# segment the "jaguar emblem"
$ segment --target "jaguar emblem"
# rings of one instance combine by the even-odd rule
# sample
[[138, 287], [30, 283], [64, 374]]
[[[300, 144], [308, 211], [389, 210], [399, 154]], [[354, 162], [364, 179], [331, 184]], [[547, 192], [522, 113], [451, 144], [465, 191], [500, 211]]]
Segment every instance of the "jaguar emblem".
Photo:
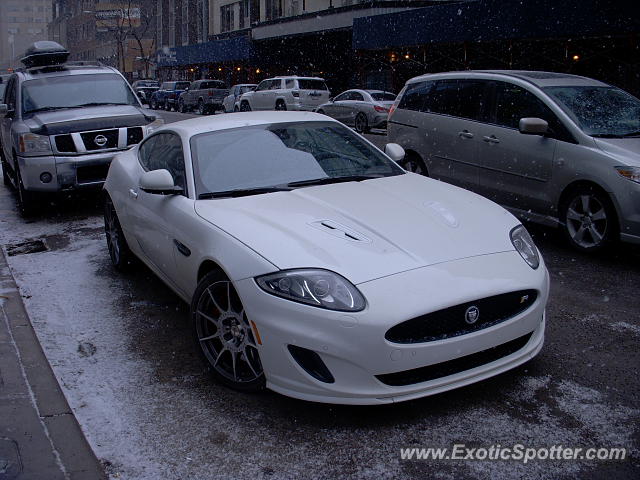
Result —
[[465, 319], [466, 323], [471, 324], [469, 325], [473, 324], [479, 319], [480, 313], [479, 308], [474, 305], [467, 308], [465, 314]]

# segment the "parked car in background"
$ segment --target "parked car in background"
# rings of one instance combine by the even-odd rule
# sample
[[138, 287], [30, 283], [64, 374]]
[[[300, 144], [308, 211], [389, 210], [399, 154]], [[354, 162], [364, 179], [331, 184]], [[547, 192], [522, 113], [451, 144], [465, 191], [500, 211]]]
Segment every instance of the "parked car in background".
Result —
[[500, 206], [473, 193], [402, 170], [393, 160], [401, 160], [404, 152], [397, 144], [387, 144], [384, 153], [335, 119], [309, 112], [255, 112], [186, 120], [166, 125], [133, 149], [115, 158], [105, 185], [105, 229], [110, 260], [117, 269], [125, 269], [134, 254], [190, 305], [190, 323], [200, 353], [218, 382], [247, 393], [265, 388], [308, 401], [349, 404], [376, 404], [400, 402], [468, 385], [511, 369], [532, 359], [543, 346], [550, 274], [526, 229]]
[[184, 92], [180, 94], [178, 101], [178, 111], [183, 112], [197, 110], [199, 114], [204, 115], [223, 109], [222, 105], [224, 98], [228, 95], [229, 91], [224, 82], [217, 80], [204, 79], [194, 81]]
[[135, 92], [138, 96], [140, 100], [143, 104], [148, 104], [151, 96], [153, 92], [157, 91], [160, 87], [159, 82], [152, 80], [146, 79], [144, 80], [137, 80], [133, 82], [132, 87]]
[[22, 214], [27, 216], [37, 210], [48, 198], [48, 194], [76, 189], [100, 188], [103, 184], [112, 159], [116, 153], [127, 149], [141, 141], [145, 135], [161, 124], [162, 120], [146, 113], [129, 84], [116, 68], [99, 65], [64, 63], [69, 52], [55, 42], [41, 41], [29, 48], [23, 62], [27, 68], [18, 70], [8, 79], [4, 99], [0, 106], [0, 156], [5, 184], [13, 186], [17, 192], [18, 206]]
[[151, 109], [164, 109], [169, 111], [177, 107], [177, 101], [181, 93], [185, 91], [189, 87], [190, 83], [189, 81], [170, 81], [162, 83], [160, 89], [152, 93], [148, 103]]
[[258, 86], [255, 84], [240, 84], [232, 86], [229, 94], [223, 101], [223, 108], [226, 113], [228, 113], [240, 110], [240, 105], [239, 100], [242, 94], [253, 90]]
[[353, 126], [358, 133], [364, 133], [373, 128], [385, 128], [389, 111], [396, 98], [395, 94], [378, 90], [368, 90], [353, 89], [344, 92], [316, 108], [316, 112], [327, 115], [349, 126]]
[[573, 75], [533, 71], [466, 71], [422, 76], [409, 80], [398, 97], [389, 118], [388, 139], [405, 147], [408, 154], [402, 165], [412, 170], [477, 192], [503, 205], [522, 218], [548, 225], [560, 225], [570, 244], [579, 250], [594, 251], [619, 238], [627, 242], [640, 243], [640, 100], [620, 89], [593, 79]]
[[4, 92], [6, 88], [7, 81], [8, 81], [11, 75], [9, 74], [5, 74], [7, 75], [0, 75], [0, 103], [2, 103], [2, 99], [4, 98]]
[[240, 111], [265, 110], [303, 110], [312, 111], [320, 105], [328, 101], [330, 93], [323, 78], [286, 76], [266, 79], [259, 83], [255, 90], [242, 94], [240, 101]]

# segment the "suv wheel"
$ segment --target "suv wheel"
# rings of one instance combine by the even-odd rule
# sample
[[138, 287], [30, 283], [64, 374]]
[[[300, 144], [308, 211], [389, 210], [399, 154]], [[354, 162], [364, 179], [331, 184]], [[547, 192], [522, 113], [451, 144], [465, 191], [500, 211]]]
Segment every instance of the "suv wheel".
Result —
[[16, 162], [17, 190], [18, 209], [22, 217], [29, 217], [37, 212], [37, 194], [33, 192], [25, 190], [19, 169]]
[[157, 109], [157, 104], [155, 100], [153, 99], [152, 98], [149, 102], [149, 105], [150, 109], [155, 110]]
[[602, 249], [615, 239], [617, 231], [617, 221], [615, 209], [608, 196], [593, 186], [583, 186], [575, 189], [567, 196], [560, 208], [560, 218], [565, 236], [571, 246], [576, 249], [585, 252], [594, 252]]
[[171, 111], [171, 108], [169, 103], [168, 100], [165, 100], [164, 107], [163, 105], [164, 110], [169, 111]]
[[240, 110], [241, 111], [245, 112], [250, 111], [252, 110], [249, 103], [246, 101], [245, 101], [241, 103]]
[[181, 113], [186, 113], [187, 111], [183, 100], [180, 100], [178, 103], [178, 111]]
[[278, 101], [277, 101], [275, 106], [275, 110], [284, 111], [288, 110], [287, 109], [285, 102], [281, 100], [280, 100]]
[[12, 187], [13, 184], [9, 173], [9, 168], [8, 164], [5, 159], [4, 155], [2, 151], [2, 146], [0, 146], [0, 163], [2, 168], [3, 174], [3, 182], [5, 186]]
[[361, 133], [359, 134], [366, 133], [368, 130], [368, 121], [366, 115], [363, 113], [358, 113], [358, 114], [355, 119], [354, 125], [356, 132]]
[[204, 103], [202, 99], [201, 98], [198, 102], [198, 112], [200, 115], [204, 115], [208, 114], [208, 109]]

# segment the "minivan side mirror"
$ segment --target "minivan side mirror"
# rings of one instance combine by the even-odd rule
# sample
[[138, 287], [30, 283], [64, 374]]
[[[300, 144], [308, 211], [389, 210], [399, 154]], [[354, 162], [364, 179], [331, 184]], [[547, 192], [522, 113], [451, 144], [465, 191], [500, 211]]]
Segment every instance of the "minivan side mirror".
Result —
[[390, 158], [396, 162], [399, 162], [403, 160], [405, 156], [405, 151], [402, 146], [396, 143], [388, 143], [385, 147], [384, 151]]
[[521, 118], [519, 121], [519, 129], [520, 133], [524, 134], [535, 135], [543, 135], [548, 133], [549, 129], [548, 122], [542, 119], [533, 117], [529, 117], [527, 118]]
[[8, 105], [3, 103], [4, 104], [0, 104], [0, 118], [4, 118], [7, 114], [9, 112]]
[[141, 176], [139, 182], [140, 189], [148, 193], [154, 194], [167, 195], [181, 194], [184, 190], [182, 188], [175, 186], [173, 178], [168, 170], [164, 169], [155, 170], [144, 172]]

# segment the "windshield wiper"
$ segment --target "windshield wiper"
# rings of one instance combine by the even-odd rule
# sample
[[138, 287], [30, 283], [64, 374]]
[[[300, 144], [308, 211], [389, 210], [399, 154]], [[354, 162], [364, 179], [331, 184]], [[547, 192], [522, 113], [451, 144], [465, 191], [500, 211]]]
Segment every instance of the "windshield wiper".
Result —
[[206, 199], [230, 197], [237, 197], [254, 195], [277, 192], [282, 191], [290, 191], [290, 188], [281, 187], [277, 187], [264, 187], [241, 189], [236, 189], [224, 191], [212, 192], [203, 193], [198, 195], [198, 199]]
[[91, 103], [86, 103], [74, 106], [75, 107], [68, 107], [71, 108], [83, 107], [92, 106], [96, 106], [117, 105], [132, 105], [128, 103], [104, 102], [89, 102]]
[[45, 106], [47, 107], [42, 107], [25, 111], [24, 113], [25, 115], [33, 113], [48, 111], [58, 110], [65, 109], [75, 108], [77, 107], [61, 106]]
[[384, 177], [384, 175], [353, 175], [349, 176], [327, 177], [313, 179], [293, 182], [287, 184], [288, 187], [293, 187], [310, 186], [355, 181], [361, 181], [369, 179], [380, 178]]

